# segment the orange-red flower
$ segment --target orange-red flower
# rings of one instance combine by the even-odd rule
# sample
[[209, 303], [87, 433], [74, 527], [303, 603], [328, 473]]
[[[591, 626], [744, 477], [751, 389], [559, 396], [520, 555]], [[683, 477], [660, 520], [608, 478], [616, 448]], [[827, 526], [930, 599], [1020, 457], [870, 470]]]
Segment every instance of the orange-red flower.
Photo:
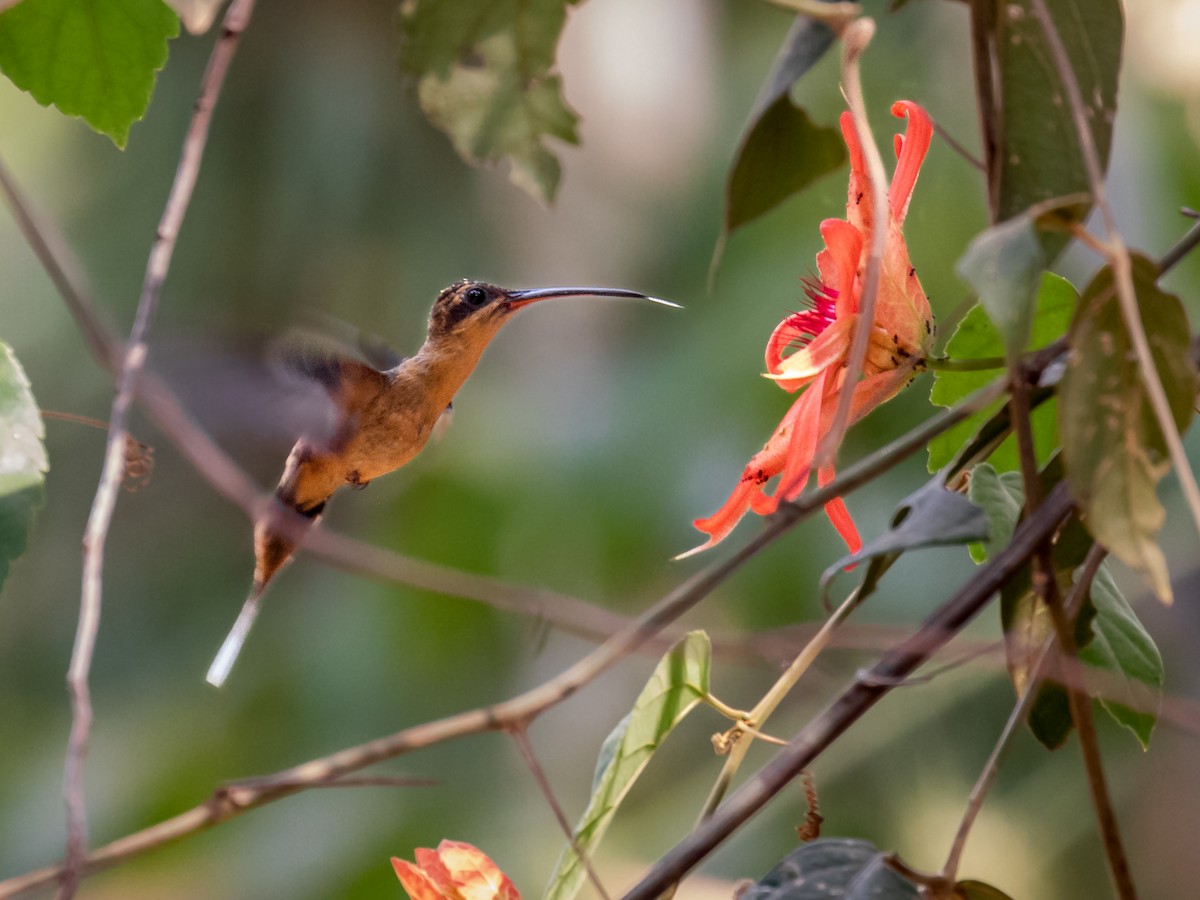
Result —
[[413, 900], [520, 900], [520, 896], [511, 881], [487, 855], [468, 843], [443, 840], [436, 850], [418, 848], [415, 852], [416, 864], [393, 857], [391, 862], [404, 888]]
[[[804, 289], [812, 307], [785, 318], [772, 333], [765, 352], [768, 375], [789, 393], [805, 387], [765, 446], [744, 468], [740, 482], [724, 505], [711, 517], [695, 520], [695, 527], [709, 535], [708, 541], [690, 553], [707, 549], [722, 540], [749, 510], [764, 516], [774, 512], [781, 500], [794, 500], [807, 485], [819, 438], [831, 425], [845, 378], [874, 228], [887, 228], [880, 279], [862, 379], [854, 382], [850, 411], [851, 425], [895, 395], [915, 377], [931, 348], [934, 328], [929, 304], [910, 261], [902, 229], [913, 187], [932, 137], [932, 121], [920, 105], [901, 100], [892, 106], [893, 115], [908, 119], [907, 135], [895, 135], [897, 166], [887, 194], [886, 220], [878, 222], [873, 205], [870, 178], [850, 112], [842, 113], [841, 124], [851, 163], [846, 220], [826, 219], [819, 228], [826, 247], [816, 255], [819, 277], [804, 280]], [[824, 506], [832, 523], [854, 553], [862, 546], [856, 527], [840, 498]], [[833, 466], [823, 466], [816, 474], [819, 486], [834, 479]], [[776, 475], [780, 476], [774, 495], [765, 494], [764, 485]]]

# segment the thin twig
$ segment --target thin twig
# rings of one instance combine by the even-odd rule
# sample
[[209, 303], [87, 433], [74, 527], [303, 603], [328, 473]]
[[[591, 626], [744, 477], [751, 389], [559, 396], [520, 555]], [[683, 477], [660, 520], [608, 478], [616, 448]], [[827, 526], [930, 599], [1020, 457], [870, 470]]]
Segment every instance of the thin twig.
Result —
[[949, 145], [951, 149], [972, 166], [985, 174], [987, 170], [984, 162], [969, 152], [964, 145], [959, 142], [934, 119], [933, 124], [935, 132]]
[[860, 591], [856, 588], [827, 619], [818, 633], [813, 637], [750, 712], [743, 723], [738, 723], [726, 733], [725, 740], [730, 749], [722, 768], [702, 810], [699, 821], [703, 822], [713, 814], [723, 799], [749, 749], [756, 731], [760, 730], [770, 716], [826, 647], [839, 625], [847, 619], [859, 603]]
[[516, 726], [509, 729], [509, 733], [518, 747], [537, 784], [576, 856], [584, 867], [590, 881], [603, 900], [611, 900], [598, 875], [589, 856], [580, 845], [576, 838], [572, 827], [555, 795], [543, 768], [540, 763], [528, 738], [527, 732], [523, 726]]
[[[641, 882], [625, 895], [624, 900], [652, 900], [687, 873], [752, 816], [888, 692], [889, 688], [856, 681], [819, 713], [792, 739], [791, 743], [751, 779], [730, 796], [707, 821], [659, 860]], [[870, 672], [882, 682], [907, 676], [962, 629], [1022, 566], [1043, 538], [1055, 531], [1072, 507], [1065, 485], [1057, 486], [1037, 513], [1019, 525], [1008, 547], [983, 566], [973, 578], [922, 624], [915, 634], [887, 654]]]
[[863, 282], [852, 339], [837, 405], [828, 429], [822, 437], [815, 453], [812, 470], [818, 470], [833, 463], [848, 425], [855, 385], [862, 373], [874, 325], [874, 311], [882, 270], [882, 261], [887, 239], [889, 211], [885, 169], [871, 131], [865, 108], [858, 62], [874, 34], [875, 24], [871, 18], [861, 18], [849, 25], [843, 32], [842, 78], [845, 96], [852, 116], [857, 141], [862, 153], [870, 182], [872, 227]]
[[[1049, 635], [1044, 642], [1030, 671], [1026, 689], [1016, 703], [968, 798], [967, 804], [941, 873], [946, 882], [953, 883], [956, 879], [959, 866], [968, 836], [982, 808], [984, 800], [998, 774], [1000, 763], [1017, 729], [1025, 719], [1038, 693], [1038, 686], [1042, 680], [1055, 640], [1054, 635]], [[1086, 596], [1094, 576], [1106, 554], [1102, 547], [1094, 544], [1085, 560], [1079, 579], [1067, 601], [1068, 615], [1073, 616], [1082, 606], [1082, 598]]]
[[[925, 446], [929, 440], [993, 402], [1004, 390], [1003, 380], [995, 381], [952, 408], [943, 410], [893, 443], [844, 470], [836, 481], [786, 504], [754, 539], [726, 560], [713, 562], [662, 598], [656, 605], [558, 676], [500, 705], [473, 710], [418, 726], [299, 765], [265, 779], [254, 780], [252, 787], [237, 787], [216, 793], [208, 802], [141, 831], [133, 833], [89, 854], [80, 869], [83, 875], [103, 870], [263, 805], [304, 790], [306, 785], [331, 781], [374, 764], [443, 741], [532, 721], [538, 714], [570, 696], [655, 635], [706, 596], [790, 528], [814, 513], [832, 498], [856, 489]], [[63, 867], [53, 866], [0, 882], [0, 899], [56, 883], [62, 877]], [[220, 452], [197, 468], [206, 475], [214, 466], [233, 465]], [[173, 431], [179, 423], [168, 417], [164, 431], [174, 439], [187, 431]], [[245, 477], [235, 466], [226, 476]], [[163, 400], [162, 396], [153, 392], [142, 395]], [[196, 447], [180, 447], [190, 456]], [[151, 403], [152, 411], [163, 412]]]
[[101, 614], [105, 543], [125, 469], [127, 422], [136, 384], [147, 355], [146, 338], [170, 264], [175, 244], [198, 174], [213, 109], [241, 33], [253, 8], [253, 0], [236, 0], [227, 13], [202, 80], [200, 92], [185, 140], [181, 158], [150, 253], [138, 306], [117, 381], [117, 388], [109, 419], [109, 431], [102, 472], [84, 534], [80, 614], [67, 679], [72, 706], [72, 723], [68, 742], [63, 787], [67, 820], [66, 865], [58, 897], [72, 898], [78, 885], [79, 867], [87, 851], [87, 825], [84, 766], [93, 714], [88, 681]]
[[1187, 458], [1161, 379], [1156, 368], [1139, 312], [1132, 276], [1131, 261], [1106, 194], [1103, 169], [1088, 122], [1087, 110], [1068, 55], [1044, 0], [1032, 0], [1031, 9], [1040, 22], [1055, 66], [1066, 91], [1092, 193], [1105, 228], [1108, 261], [1113, 273], [1122, 317], [1138, 362], [1138, 369], [1157, 422], [1167, 445], [1170, 457], [1196, 528], [1200, 533], [1200, 490]]

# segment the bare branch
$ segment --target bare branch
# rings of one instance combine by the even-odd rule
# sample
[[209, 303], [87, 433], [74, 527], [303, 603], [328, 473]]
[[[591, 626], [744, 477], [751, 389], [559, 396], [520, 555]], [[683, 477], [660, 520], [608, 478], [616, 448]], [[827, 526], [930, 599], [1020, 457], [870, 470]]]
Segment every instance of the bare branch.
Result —
[[960, 591], [924, 622], [920, 630], [886, 655], [869, 673], [878, 683], [856, 681], [810, 721], [775, 758], [726, 800], [711, 818], [657, 862], [649, 873], [625, 896], [624, 900], [652, 900], [694, 867], [744, 823], [888, 692], [887, 683], [907, 676], [949, 640], [989, 602], [996, 591], [1021, 568], [1039, 542], [1056, 529], [1072, 507], [1064, 485], [1057, 486], [1036, 514], [1020, 524], [1008, 546], [984, 566]]
[[105, 543], [120, 486], [124, 478], [128, 415], [147, 352], [146, 338], [170, 264], [179, 229], [186, 212], [198, 174], [213, 109], [240, 36], [253, 8], [253, 0], [235, 0], [226, 14], [222, 31], [210, 56], [175, 177], [151, 251], [135, 318], [117, 380], [117, 389], [109, 419], [109, 433], [102, 472], [84, 534], [80, 614], [67, 680], [72, 703], [72, 722], [67, 750], [63, 787], [67, 816], [66, 866], [58, 897], [71, 898], [77, 887], [80, 864], [87, 851], [87, 825], [84, 768], [92, 718], [89, 675], [100, 620]]
[[1107, 245], [1105, 254], [1112, 269], [1122, 316], [1138, 361], [1138, 369], [1194, 522], [1200, 533], [1200, 489], [1189, 463], [1152, 355], [1138, 309], [1129, 253], [1117, 226], [1115, 217], [1106, 197], [1104, 174], [1088, 122], [1086, 106], [1064, 45], [1043, 0], [1032, 0], [1031, 8], [1044, 31], [1054, 64], [1065, 87], [1093, 197], [1104, 223]]

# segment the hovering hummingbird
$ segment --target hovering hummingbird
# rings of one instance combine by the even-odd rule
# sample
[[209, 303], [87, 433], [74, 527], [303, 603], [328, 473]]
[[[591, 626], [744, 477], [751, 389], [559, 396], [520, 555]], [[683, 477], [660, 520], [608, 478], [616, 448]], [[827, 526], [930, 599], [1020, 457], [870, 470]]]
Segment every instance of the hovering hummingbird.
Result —
[[[473, 371], [489, 342], [517, 310], [542, 300], [586, 296], [642, 299], [679, 309], [677, 304], [628, 290], [591, 287], [559, 287], [510, 291], [484, 282], [463, 280], [441, 291], [431, 310], [426, 339], [415, 355], [382, 369], [352, 357], [332, 354], [297, 361], [300, 374], [318, 383], [328, 393], [337, 415], [332, 435], [324, 438], [300, 437], [289, 454], [275, 496], [278, 501], [315, 524], [333, 493], [343, 485], [358, 487], [407, 464], [419, 453], [452, 406], [453, 397]], [[207, 672], [207, 681], [217, 687], [225, 682], [259, 610], [261, 597], [269, 581], [292, 556], [297, 542], [273, 529], [269, 520], [259, 520], [254, 529], [255, 567], [252, 586], [239, 616]]]

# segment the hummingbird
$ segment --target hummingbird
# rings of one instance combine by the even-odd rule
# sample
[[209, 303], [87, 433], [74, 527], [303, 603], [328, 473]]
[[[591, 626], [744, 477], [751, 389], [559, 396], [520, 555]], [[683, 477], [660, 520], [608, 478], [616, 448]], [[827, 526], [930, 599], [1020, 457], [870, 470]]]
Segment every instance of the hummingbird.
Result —
[[[366, 361], [339, 354], [318, 355], [293, 361], [300, 375], [321, 385], [335, 409], [335, 424], [329, 436], [302, 435], [289, 453], [275, 495], [277, 502], [308, 520], [308, 527], [317, 522], [332, 495], [342, 486], [360, 487], [411, 462], [451, 411], [453, 397], [473, 372], [487, 346], [516, 311], [542, 300], [578, 297], [636, 298], [679, 309], [677, 304], [630, 290], [596, 287], [559, 287], [511, 290], [480, 281], [461, 280], [442, 290], [431, 308], [426, 338], [417, 353], [388, 368], [377, 368]], [[257, 616], [263, 594], [269, 582], [294, 553], [296, 541], [293, 528], [281, 534], [266, 517], [257, 522], [254, 529], [255, 564], [252, 585], [238, 617], [208, 671], [206, 680], [217, 688], [224, 683]]]

